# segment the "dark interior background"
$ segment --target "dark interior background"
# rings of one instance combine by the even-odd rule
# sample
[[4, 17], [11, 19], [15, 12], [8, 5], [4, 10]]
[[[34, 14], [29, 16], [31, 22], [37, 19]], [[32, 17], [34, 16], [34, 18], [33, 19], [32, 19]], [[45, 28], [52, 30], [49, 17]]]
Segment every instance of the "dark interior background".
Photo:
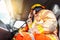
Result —
[[23, 6], [22, 15], [21, 19], [22, 18], [21, 20], [26, 20], [29, 13], [30, 9], [33, 4], [39, 3], [45, 6], [46, 8], [47, 9], [52, 10], [52, 9], [54, 5], [54, 4], [58, 4], [60, 7], [60, 0], [24, 0], [23, 2]]

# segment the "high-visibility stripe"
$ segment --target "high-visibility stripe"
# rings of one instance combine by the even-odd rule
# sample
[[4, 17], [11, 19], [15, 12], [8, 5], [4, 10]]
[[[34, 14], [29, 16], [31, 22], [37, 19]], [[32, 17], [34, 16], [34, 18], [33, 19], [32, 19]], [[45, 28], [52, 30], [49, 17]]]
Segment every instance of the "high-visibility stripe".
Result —
[[50, 38], [52, 39], [50, 40], [57, 40], [56, 36], [55, 36], [51, 34], [50, 35], [46, 35]]
[[32, 40], [35, 40], [34, 35], [30, 33], [31, 34], [29, 34]]
[[32, 24], [27, 24], [29, 25], [29, 29], [32, 28]]
[[39, 24], [37, 28], [40, 33], [43, 33], [44, 32], [44, 28], [40, 25]]

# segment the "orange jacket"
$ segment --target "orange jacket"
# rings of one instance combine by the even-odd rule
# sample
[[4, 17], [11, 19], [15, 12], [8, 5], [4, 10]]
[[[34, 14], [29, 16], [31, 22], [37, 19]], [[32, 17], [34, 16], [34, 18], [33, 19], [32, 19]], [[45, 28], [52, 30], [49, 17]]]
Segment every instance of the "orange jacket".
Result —
[[[18, 40], [32, 40], [31, 36], [26, 32], [21, 33], [23, 34], [22, 36], [19, 32], [17, 35], [15, 35], [13, 39]], [[33, 34], [35, 40], [51, 40], [51, 39], [43, 34]]]

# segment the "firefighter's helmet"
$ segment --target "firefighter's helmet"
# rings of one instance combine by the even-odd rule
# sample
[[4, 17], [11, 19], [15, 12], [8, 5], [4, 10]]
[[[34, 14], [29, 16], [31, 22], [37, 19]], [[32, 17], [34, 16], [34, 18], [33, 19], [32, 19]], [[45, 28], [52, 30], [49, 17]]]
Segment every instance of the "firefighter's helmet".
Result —
[[34, 8], [39, 7], [43, 9], [46, 7], [44, 6], [43, 6], [40, 4], [35, 4], [30, 8], [32, 9], [36, 9]]
[[45, 9], [45, 6], [43, 6], [40, 4], [34, 4], [31, 8], [32, 10], [36, 10], [36, 12], [40, 11], [41, 9]]

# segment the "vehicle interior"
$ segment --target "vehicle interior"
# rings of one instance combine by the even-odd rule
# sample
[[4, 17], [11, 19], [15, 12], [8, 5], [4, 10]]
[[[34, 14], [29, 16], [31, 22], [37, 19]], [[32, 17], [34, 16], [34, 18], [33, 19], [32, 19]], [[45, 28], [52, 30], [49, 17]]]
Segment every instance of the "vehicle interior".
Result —
[[[24, 23], [25, 20], [26, 21], [27, 20], [29, 12], [30, 12], [30, 8], [33, 4], [38, 3], [39, 3], [45, 6], [47, 10], [48, 9], [52, 11], [53, 11], [56, 16], [58, 24], [57, 22], [58, 27], [57, 25], [58, 32], [58, 34], [57, 32], [59, 39], [60, 37], [60, 0], [0, 0], [0, 40], [12, 40], [13, 37], [16, 32], [18, 32], [19, 27], [17, 28], [13, 26], [17, 23], [15, 22], [18, 21], [23, 21], [23, 22], [20, 26], [19, 24], [20, 28]], [[22, 22], [20, 22], [20, 23], [21, 23]]]

